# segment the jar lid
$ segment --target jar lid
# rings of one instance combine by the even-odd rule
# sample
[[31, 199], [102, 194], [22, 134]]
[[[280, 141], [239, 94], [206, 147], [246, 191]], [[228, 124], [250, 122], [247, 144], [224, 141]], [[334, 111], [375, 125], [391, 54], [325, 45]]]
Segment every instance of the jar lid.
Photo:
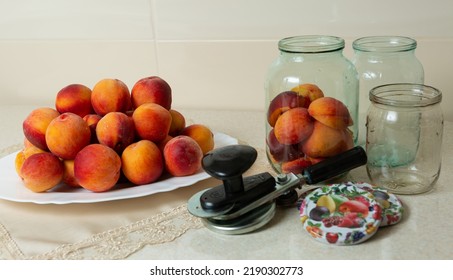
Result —
[[343, 245], [354, 245], [365, 241], [375, 234], [382, 221], [382, 210], [372, 193], [359, 187], [353, 183], [349, 182], [341, 184], [335, 184], [319, 188], [310, 193], [304, 198], [300, 207], [300, 215], [304, 230], [318, 241], [328, 244]]
[[356, 186], [371, 193], [374, 197], [381, 207], [382, 211], [382, 221], [380, 227], [388, 226], [393, 225], [401, 221], [404, 211], [403, 203], [396, 195], [383, 188], [366, 183], [356, 183]]

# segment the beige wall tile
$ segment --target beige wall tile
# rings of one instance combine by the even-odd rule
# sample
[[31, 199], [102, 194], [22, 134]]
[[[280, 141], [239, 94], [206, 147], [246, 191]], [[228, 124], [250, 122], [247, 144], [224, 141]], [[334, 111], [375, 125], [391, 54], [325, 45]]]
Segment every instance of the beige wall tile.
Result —
[[130, 0], [126, 1], [120, 0], [66, 0], [62, 1], [52, 0], [17, 0], [13, 1], [5, 0], [0, 0], [0, 40], [33, 39], [106, 39], [110, 40], [121, 39], [153, 39], [154, 35], [152, 23], [151, 0]]
[[35, 104], [41, 106], [53, 106], [56, 93], [63, 87], [72, 83], [80, 83], [92, 88], [98, 80], [105, 78], [118, 78], [127, 84], [131, 89], [133, 85], [139, 78], [157, 73], [157, 66], [153, 41], [130, 42], [126, 41], [9, 41], [0, 43], [0, 104]]
[[173, 92], [173, 99], [175, 107], [186, 107], [195, 108], [199, 107], [262, 110], [264, 106], [264, 79], [267, 68], [277, 53], [275, 42], [233, 41], [226, 42], [158, 42], [159, 64], [159, 74], [171, 84]]
[[156, 16], [156, 38], [160, 40], [165, 39], [203, 40], [242, 39], [248, 40], [275, 39], [288, 36], [308, 34], [320, 34], [335, 35], [343, 37], [351, 37], [371, 35], [388, 35], [388, 33], [410, 36], [453, 36], [453, 18], [451, 13], [453, 9], [453, 1], [399, 0], [401, 1], [387, 0], [376, 1], [344, 0], [340, 1], [334, 0], [323, 1], [303, 0], [284, 0], [274, 1], [252, 0], [245, 1], [241, 0], [154, 0]]

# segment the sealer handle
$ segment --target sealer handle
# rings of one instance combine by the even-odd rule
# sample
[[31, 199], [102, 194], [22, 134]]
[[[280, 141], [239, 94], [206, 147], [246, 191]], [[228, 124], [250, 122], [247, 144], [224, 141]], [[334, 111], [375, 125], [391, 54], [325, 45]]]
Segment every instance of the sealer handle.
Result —
[[244, 186], [242, 174], [252, 166], [257, 157], [257, 151], [252, 147], [244, 145], [230, 145], [213, 150], [205, 155], [202, 160], [202, 167], [208, 174], [215, 178], [222, 180], [227, 194], [239, 193], [244, 192]]
[[303, 171], [303, 176], [306, 184], [313, 184], [318, 183], [342, 174], [346, 172], [362, 165], [366, 164], [367, 160], [367, 156], [365, 151], [362, 147], [358, 146], [331, 158], [329, 158], [321, 162], [308, 167]]

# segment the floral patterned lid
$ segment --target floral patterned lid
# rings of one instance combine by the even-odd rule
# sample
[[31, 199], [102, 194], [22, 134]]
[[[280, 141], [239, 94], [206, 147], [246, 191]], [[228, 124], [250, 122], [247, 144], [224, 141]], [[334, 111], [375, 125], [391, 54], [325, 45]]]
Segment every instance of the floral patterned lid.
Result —
[[404, 211], [403, 203], [397, 196], [383, 188], [366, 183], [355, 183], [356, 186], [364, 190], [368, 191], [372, 193], [376, 201], [378, 202], [382, 209], [382, 221], [379, 227], [382, 227], [396, 224], [402, 219]]
[[371, 192], [359, 187], [355, 183], [347, 182], [349, 183], [336, 184], [325, 186], [317, 189], [307, 195], [302, 201], [300, 208], [300, 215], [303, 227], [312, 237], [321, 242], [329, 244], [344, 245], [351, 245], [360, 243], [368, 239], [375, 234], [382, 221], [382, 208]]

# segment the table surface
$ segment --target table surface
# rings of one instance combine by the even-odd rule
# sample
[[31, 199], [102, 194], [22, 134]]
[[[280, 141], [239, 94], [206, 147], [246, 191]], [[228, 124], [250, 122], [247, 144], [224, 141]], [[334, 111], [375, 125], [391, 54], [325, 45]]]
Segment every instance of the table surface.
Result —
[[[235, 236], [222, 235], [210, 231], [203, 226], [200, 220], [189, 214], [186, 207], [187, 200], [198, 191], [220, 184], [218, 180], [210, 178], [190, 186], [168, 192], [137, 198], [95, 203], [77, 203], [65, 205], [24, 203], [0, 200], [0, 259], [453, 259], [453, 216], [450, 212], [453, 199], [452, 174], [448, 171], [453, 165], [453, 122], [445, 122], [444, 134], [442, 171], [433, 191], [424, 194], [399, 196], [405, 206], [405, 213], [401, 222], [396, 225], [380, 229], [372, 238], [361, 244], [352, 246], [329, 246], [316, 241], [303, 231], [297, 208], [278, 208], [275, 216], [270, 223], [256, 232]], [[203, 123], [213, 130], [227, 134], [238, 139], [240, 143], [251, 145], [259, 151], [258, 159], [247, 174], [271, 171], [264, 154], [264, 113], [259, 111], [231, 111], [182, 109], [176, 108], [185, 115], [188, 123]], [[0, 157], [20, 149], [23, 142], [22, 121], [35, 106], [0, 106], [0, 126], [3, 136], [0, 141]], [[363, 166], [350, 172], [348, 180], [369, 182]]]

